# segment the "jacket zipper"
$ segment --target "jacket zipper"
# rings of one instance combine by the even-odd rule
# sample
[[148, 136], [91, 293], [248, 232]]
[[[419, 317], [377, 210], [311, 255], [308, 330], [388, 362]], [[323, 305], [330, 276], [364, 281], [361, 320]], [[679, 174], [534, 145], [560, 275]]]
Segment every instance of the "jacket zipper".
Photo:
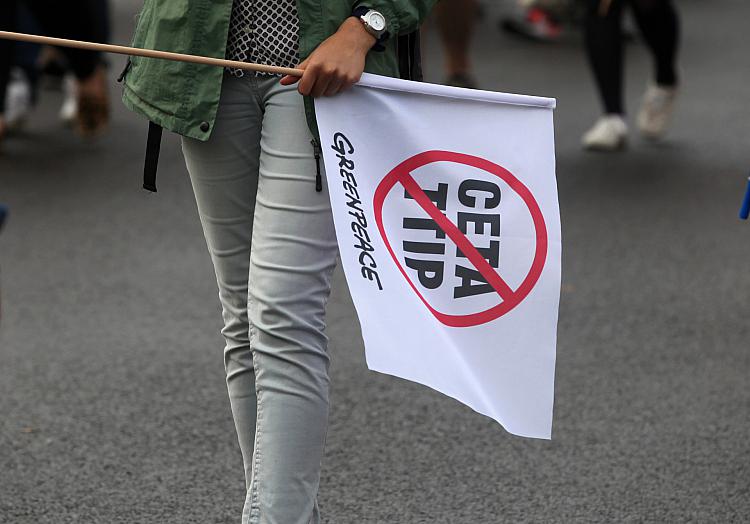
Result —
[[315, 186], [316, 192], [322, 192], [322, 178], [320, 164], [322, 151], [316, 139], [313, 138], [311, 141], [314, 153], [314, 157], [316, 162], [316, 173]]
[[117, 83], [122, 83], [126, 76], [132, 65], [131, 58], [128, 58], [128, 59], [122, 71], [117, 79]]

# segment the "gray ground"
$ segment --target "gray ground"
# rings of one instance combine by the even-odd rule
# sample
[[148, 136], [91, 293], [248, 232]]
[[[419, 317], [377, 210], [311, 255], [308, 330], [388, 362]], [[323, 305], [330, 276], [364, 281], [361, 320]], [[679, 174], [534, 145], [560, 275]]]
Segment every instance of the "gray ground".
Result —
[[[735, 218], [750, 160], [749, 64], [746, 26], [750, 11], [746, 0], [682, 1], [685, 39], [682, 65], [685, 86], [671, 139], [659, 147], [636, 141], [626, 154], [600, 155], [579, 152], [578, 137], [597, 115], [597, 104], [577, 39], [552, 47], [517, 41], [497, 32], [492, 16], [483, 21], [475, 52], [483, 87], [557, 97], [558, 168], [565, 250], [559, 337], [554, 439], [550, 442], [513, 438], [492, 421], [424, 387], [366, 371], [358, 326], [342, 275], [338, 273], [329, 312], [333, 376], [333, 409], [320, 498], [327, 523], [674, 522], [750, 522], [750, 225]], [[0, 200], [10, 205], [13, 217], [0, 238], [4, 306], [0, 348], [0, 523], [236, 523], [243, 497], [242, 472], [223, 381], [218, 306], [210, 267], [176, 139], [167, 138], [162, 157], [159, 195], [147, 195], [139, 188], [145, 123], [117, 106], [111, 134], [94, 144], [83, 144], [50, 116], [60, 98], [48, 94], [25, 134], [8, 142], [0, 159]], [[630, 48], [628, 96], [633, 107], [650, 69], [642, 46]], [[119, 2], [117, 40], [126, 43], [135, 1]], [[433, 48], [426, 60], [431, 80], [439, 80], [439, 59]]]

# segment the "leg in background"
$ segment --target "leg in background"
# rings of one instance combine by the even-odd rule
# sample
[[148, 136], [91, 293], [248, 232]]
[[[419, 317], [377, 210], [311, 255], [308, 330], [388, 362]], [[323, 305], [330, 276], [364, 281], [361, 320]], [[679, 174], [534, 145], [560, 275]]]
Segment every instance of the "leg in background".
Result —
[[[79, 40], [94, 41], [97, 35], [96, 24], [97, 20], [91, 7], [87, 2], [79, 2], [71, 3], [54, 0], [28, 0], [27, 2], [35, 18], [49, 36]], [[68, 57], [71, 67], [79, 79], [84, 79], [89, 77], [94, 73], [101, 61], [101, 55], [95, 52], [65, 48], [61, 50]]]
[[[12, 42], [5, 40], [0, 40], [0, 140], [4, 133], [4, 125], [2, 120], [2, 116], [5, 110], [6, 92], [10, 77], [14, 47]], [[15, 31], [17, 22], [17, 0], [3, 0], [0, 3], [0, 28], [7, 31]]]
[[[38, 98], [39, 64], [39, 56], [42, 48], [40, 45], [27, 43], [17, 43], [14, 58], [14, 64], [23, 71], [29, 83], [32, 93], [32, 99], [35, 104]], [[19, 29], [20, 32], [32, 34], [43, 34], [31, 13], [25, 5], [21, 4], [19, 7], [18, 19]]]
[[461, 87], [474, 87], [470, 55], [470, 47], [474, 28], [478, 14], [478, 4], [476, 0], [443, 0], [437, 4], [434, 10], [436, 22], [442, 39], [445, 53], [445, 70], [447, 78], [447, 83]]
[[611, 0], [607, 13], [603, 15], [600, 11], [601, 2], [606, 0], [588, 0], [585, 18], [584, 30], [585, 48], [604, 107], [605, 113], [612, 114], [624, 114], [623, 91], [623, 45], [621, 31], [621, 26], [623, 7], [623, 0]]
[[623, 148], [627, 141], [627, 126], [622, 116], [624, 112], [623, 91], [623, 46], [621, 30], [622, 11], [624, 0], [588, 0], [584, 31], [586, 52], [589, 60], [604, 108], [604, 115], [581, 137], [584, 148], [592, 150], [611, 151]]
[[670, 0], [631, 0], [632, 6], [636, 21], [650, 50], [652, 51], [654, 58], [656, 84], [661, 86], [674, 87], [678, 82], [676, 70], [676, 60], [679, 38], [679, 22], [677, 13], [673, 4]]
[[[67, 48], [63, 50], [78, 81], [76, 88], [78, 101], [77, 122], [78, 131], [83, 135], [96, 135], [106, 127], [109, 120], [109, 108], [108, 83], [101, 53]], [[52, 0], [27, 0], [35, 17], [50, 36], [80, 40], [95, 41], [103, 35], [101, 6], [96, 6], [90, 2], [78, 2], [74, 4]]]
[[646, 42], [654, 57], [655, 73], [655, 82], [646, 89], [637, 118], [638, 127], [644, 137], [651, 139], [659, 139], [665, 134], [673, 113], [677, 94], [678, 77], [676, 71], [676, 59], [679, 36], [679, 20], [671, 0], [631, 0], [636, 20]]
[[95, 32], [94, 37], [96, 42], [108, 43], [111, 38], [111, 18], [109, 0], [86, 0], [94, 21], [94, 28]]

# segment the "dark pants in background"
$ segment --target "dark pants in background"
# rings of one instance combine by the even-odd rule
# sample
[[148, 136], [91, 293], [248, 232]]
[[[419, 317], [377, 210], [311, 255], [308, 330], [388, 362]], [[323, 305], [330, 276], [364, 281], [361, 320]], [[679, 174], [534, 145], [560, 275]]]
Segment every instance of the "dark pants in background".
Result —
[[652, 54], [654, 62], [654, 80], [657, 85], [671, 87], [677, 84], [675, 65], [679, 36], [679, 26], [677, 13], [671, 0], [612, 0], [606, 12], [601, 11], [602, 0], [588, 0], [585, 21], [585, 41], [587, 53], [606, 113], [617, 114], [624, 114], [623, 89], [623, 42], [621, 28], [623, 11], [626, 6], [630, 6], [636, 22], [645, 42]]

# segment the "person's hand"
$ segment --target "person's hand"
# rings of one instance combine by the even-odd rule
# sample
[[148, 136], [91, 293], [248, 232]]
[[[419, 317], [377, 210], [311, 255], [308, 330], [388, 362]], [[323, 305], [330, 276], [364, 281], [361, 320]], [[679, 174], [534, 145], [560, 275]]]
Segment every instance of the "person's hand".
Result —
[[368, 52], [376, 42], [375, 37], [368, 33], [361, 21], [354, 17], [349, 17], [339, 28], [337, 32], [321, 43], [313, 53], [297, 67], [305, 71], [302, 77], [286, 76], [281, 79], [281, 85], [291, 85], [299, 81], [298, 90], [302, 95], [310, 95], [314, 97], [327, 96], [332, 96], [350, 87], [359, 81], [365, 66], [365, 58]]

